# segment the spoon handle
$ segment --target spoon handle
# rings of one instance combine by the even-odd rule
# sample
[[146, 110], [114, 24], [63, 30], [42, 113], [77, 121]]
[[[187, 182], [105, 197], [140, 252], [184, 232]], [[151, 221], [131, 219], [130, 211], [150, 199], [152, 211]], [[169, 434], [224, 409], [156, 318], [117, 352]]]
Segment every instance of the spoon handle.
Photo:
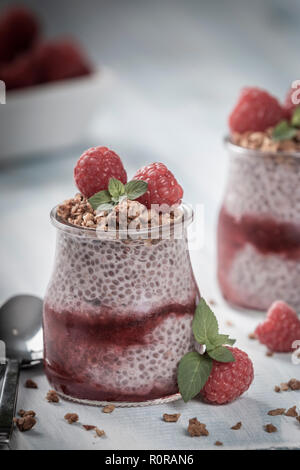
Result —
[[0, 444], [4, 443], [8, 443], [12, 432], [13, 426], [13, 420], [15, 413], [15, 409], [16, 405], [18, 388], [19, 370], [19, 362], [16, 360], [8, 360], [6, 369], [2, 388], [2, 392], [0, 402]]

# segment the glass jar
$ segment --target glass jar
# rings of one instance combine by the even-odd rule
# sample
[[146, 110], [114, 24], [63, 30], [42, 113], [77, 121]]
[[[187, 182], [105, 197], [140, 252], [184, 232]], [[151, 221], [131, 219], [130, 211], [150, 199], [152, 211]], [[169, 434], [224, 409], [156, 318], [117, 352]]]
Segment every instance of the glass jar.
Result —
[[297, 310], [300, 310], [300, 154], [273, 153], [247, 149], [234, 145], [226, 138], [226, 145], [230, 159], [228, 181], [218, 223], [218, 279], [224, 297], [232, 304], [243, 307], [261, 310], [267, 310], [273, 301], [280, 299], [286, 301]]
[[176, 373], [178, 362], [185, 353], [193, 349], [191, 323], [199, 295], [191, 265], [185, 229], [192, 220], [192, 211], [183, 205], [185, 217], [181, 223], [183, 236], [176, 238], [148, 240], [124, 240], [103, 236], [99, 239], [95, 230], [67, 225], [58, 220], [55, 208], [51, 214], [52, 222], [57, 229], [57, 240], [54, 270], [47, 291], [44, 304], [44, 358], [46, 374], [51, 385], [60, 393], [76, 399], [103, 402], [141, 402], [169, 396], [178, 392]]

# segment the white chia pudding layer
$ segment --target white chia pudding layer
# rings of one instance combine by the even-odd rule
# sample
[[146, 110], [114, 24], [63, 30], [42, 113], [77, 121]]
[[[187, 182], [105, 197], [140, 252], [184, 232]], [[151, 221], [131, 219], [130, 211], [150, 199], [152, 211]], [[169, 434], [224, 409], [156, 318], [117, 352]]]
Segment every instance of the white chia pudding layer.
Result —
[[267, 215], [272, 217], [276, 220], [282, 222], [300, 223], [300, 158], [294, 157], [265, 154], [261, 152], [257, 155], [250, 151], [249, 155], [241, 154], [232, 154], [231, 156], [224, 205], [228, 213], [238, 219], [245, 214], [262, 215]]

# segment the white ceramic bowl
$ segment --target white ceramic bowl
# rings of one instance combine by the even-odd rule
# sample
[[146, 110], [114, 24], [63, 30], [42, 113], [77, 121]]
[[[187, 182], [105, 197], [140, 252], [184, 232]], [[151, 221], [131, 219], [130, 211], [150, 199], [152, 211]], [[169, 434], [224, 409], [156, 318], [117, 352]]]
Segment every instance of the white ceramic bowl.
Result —
[[48, 84], [40, 85], [22, 90], [11, 91], [6, 93], [6, 104], [0, 104], [0, 160], [12, 159], [37, 155], [65, 146], [77, 143], [85, 136], [88, 126], [100, 105], [101, 97], [107, 90], [111, 81], [112, 73], [108, 68], [102, 68], [90, 75]]

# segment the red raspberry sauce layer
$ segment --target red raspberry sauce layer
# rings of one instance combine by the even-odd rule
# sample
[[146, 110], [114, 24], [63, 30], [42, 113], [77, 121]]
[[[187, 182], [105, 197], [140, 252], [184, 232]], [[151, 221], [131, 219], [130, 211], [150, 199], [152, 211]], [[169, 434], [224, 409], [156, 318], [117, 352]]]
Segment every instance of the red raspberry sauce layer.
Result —
[[[67, 312], [56, 312], [46, 304], [44, 308], [45, 357], [45, 369], [48, 379], [55, 389], [75, 398], [102, 401], [144, 401], [158, 398], [178, 392], [175, 370], [182, 354], [192, 349], [192, 342], [190, 333], [191, 323], [197, 302], [185, 307], [178, 304], [165, 306], [146, 317], [135, 314], [115, 321], [112, 310], [99, 307], [95, 316]], [[130, 374], [134, 374], [134, 378], [139, 377], [139, 393], [134, 393], [131, 387]], [[129, 383], [120, 388], [119, 379], [123, 377]], [[169, 357], [165, 345], [170, 346]], [[135, 361], [133, 370], [130, 361]]]

